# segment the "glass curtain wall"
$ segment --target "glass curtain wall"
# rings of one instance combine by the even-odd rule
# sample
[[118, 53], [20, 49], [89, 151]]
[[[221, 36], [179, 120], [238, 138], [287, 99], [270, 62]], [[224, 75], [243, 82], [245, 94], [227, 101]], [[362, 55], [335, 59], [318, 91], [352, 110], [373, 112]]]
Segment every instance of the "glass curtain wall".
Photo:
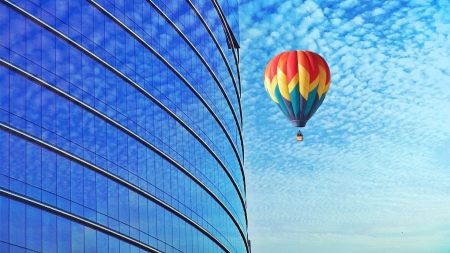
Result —
[[0, 0], [0, 252], [249, 252], [245, 192], [245, 179], [243, 170], [244, 154], [242, 136], [241, 90], [238, 63], [239, 59], [237, 1], [158, 0]]

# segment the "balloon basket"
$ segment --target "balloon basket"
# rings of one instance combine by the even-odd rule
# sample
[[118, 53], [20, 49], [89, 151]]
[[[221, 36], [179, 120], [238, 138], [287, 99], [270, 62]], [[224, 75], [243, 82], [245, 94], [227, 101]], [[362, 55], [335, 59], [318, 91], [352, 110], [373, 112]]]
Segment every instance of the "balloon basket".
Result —
[[298, 142], [303, 141], [303, 136], [301, 132], [299, 131], [296, 136], [296, 141]]

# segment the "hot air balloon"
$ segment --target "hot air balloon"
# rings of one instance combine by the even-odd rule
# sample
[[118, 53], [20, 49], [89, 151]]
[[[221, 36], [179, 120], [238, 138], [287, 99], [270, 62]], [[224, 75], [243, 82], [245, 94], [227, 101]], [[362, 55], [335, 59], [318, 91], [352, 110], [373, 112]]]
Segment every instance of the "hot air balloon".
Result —
[[[267, 64], [264, 74], [264, 86], [271, 98], [295, 127], [304, 127], [309, 120], [321, 105], [327, 94], [330, 84], [331, 77], [328, 65], [322, 57], [314, 52], [297, 50], [295, 51], [284, 52], [277, 55]], [[297, 141], [303, 141], [303, 136], [299, 129], [296, 138]]]

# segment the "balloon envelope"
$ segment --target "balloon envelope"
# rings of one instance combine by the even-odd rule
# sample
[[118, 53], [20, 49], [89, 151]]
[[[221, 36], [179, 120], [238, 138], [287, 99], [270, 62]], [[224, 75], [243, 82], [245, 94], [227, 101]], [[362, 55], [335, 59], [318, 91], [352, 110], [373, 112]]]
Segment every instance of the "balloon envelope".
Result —
[[331, 77], [328, 65], [322, 57], [314, 52], [298, 50], [280, 53], [273, 58], [266, 67], [264, 75], [264, 82], [265, 88], [269, 95], [295, 127], [304, 127], [309, 119], [310, 119], [322, 103], [326, 96], [330, 85]]

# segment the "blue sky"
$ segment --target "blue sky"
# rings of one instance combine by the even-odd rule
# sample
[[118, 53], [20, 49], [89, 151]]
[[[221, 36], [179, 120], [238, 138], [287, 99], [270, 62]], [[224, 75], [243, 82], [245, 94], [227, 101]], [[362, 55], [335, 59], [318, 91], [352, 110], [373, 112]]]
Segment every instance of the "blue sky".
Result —
[[[448, 1], [370, 1], [306, 1], [240, 0], [241, 59], [241, 71], [243, 90], [244, 129], [246, 153], [245, 167], [246, 171], [249, 231], [253, 252], [359, 252], [429, 252], [450, 253], [450, 6]], [[311, 50], [322, 55], [330, 67], [332, 78], [329, 93], [322, 105], [303, 130], [305, 142], [295, 143], [295, 130], [265, 92], [262, 78], [265, 66], [272, 57], [281, 52], [296, 49]]]

